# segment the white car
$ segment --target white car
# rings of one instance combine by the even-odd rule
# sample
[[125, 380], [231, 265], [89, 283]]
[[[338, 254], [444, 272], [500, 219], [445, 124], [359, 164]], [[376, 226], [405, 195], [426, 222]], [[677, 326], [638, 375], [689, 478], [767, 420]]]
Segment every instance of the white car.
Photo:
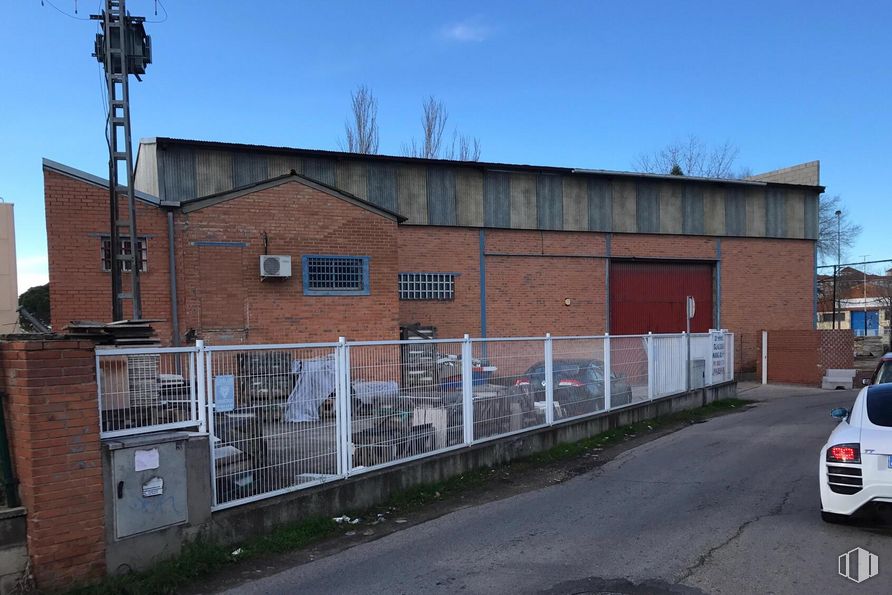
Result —
[[850, 411], [840, 407], [831, 411], [833, 417], [841, 420], [821, 450], [819, 468], [822, 517], [826, 522], [843, 522], [865, 505], [881, 502], [892, 502], [892, 384], [879, 384], [865, 387], [860, 391]]

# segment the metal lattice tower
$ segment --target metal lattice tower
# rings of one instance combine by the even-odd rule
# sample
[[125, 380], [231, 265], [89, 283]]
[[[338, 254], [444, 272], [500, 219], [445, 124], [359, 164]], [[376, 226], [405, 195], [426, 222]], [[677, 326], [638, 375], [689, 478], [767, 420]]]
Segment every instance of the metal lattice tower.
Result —
[[[150, 40], [143, 28], [144, 18], [127, 16], [124, 0], [106, 0], [102, 15], [91, 15], [92, 19], [101, 21], [102, 33], [97, 35], [94, 55], [105, 67], [108, 101], [107, 136], [109, 151], [110, 255], [111, 265], [113, 320], [124, 319], [124, 301], [131, 300], [133, 320], [142, 319], [140, 285], [141, 251], [137, 235], [133, 161], [131, 138], [129, 91], [129, 74], [139, 75], [145, 72], [145, 66], [151, 61]], [[131, 291], [124, 291], [122, 284], [122, 272], [129, 267]], [[122, 192], [126, 192], [127, 206], [125, 219], [121, 219], [119, 199]], [[122, 238], [129, 238], [129, 251], [124, 249]]]

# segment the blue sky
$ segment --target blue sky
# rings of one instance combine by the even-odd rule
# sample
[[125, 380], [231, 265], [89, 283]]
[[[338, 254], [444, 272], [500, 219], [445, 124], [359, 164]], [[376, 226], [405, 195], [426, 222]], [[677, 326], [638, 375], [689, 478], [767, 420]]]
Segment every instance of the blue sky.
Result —
[[[841, 195], [854, 220], [865, 228], [849, 258], [892, 258], [888, 240], [892, 78], [889, 67], [892, 3], [672, 1], [632, 2], [256, 2], [166, 0], [167, 20], [146, 26], [154, 41], [154, 60], [143, 82], [131, 86], [134, 137], [168, 136], [337, 150], [352, 90], [364, 82], [378, 95], [382, 153], [399, 153], [402, 144], [418, 132], [421, 100], [432, 93], [448, 105], [451, 123], [482, 141], [482, 160], [629, 170], [638, 155], [692, 134], [711, 144], [730, 141], [740, 148], [737, 165], [759, 172], [820, 158], [827, 192]], [[0, 34], [0, 196], [16, 205], [20, 291], [47, 278], [41, 159], [47, 157], [103, 176], [107, 168], [100, 67], [91, 54], [96, 24], [64, 16], [39, 0], [16, 0], [5, 5]], [[52, 0], [64, 12], [82, 19], [99, 7], [97, 0], [71, 0]], [[152, 0], [129, 0], [130, 12], [162, 21], [166, 12]]]

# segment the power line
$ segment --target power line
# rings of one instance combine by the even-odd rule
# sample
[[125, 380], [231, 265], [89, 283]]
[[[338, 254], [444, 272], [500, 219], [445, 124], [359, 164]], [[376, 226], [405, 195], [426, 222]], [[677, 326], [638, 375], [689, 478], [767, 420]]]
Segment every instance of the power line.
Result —
[[815, 267], [819, 269], [824, 268], [828, 268], [852, 266], [870, 264], [874, 264], [892, 262], [892, 259], [882, 259], [884, 260], [866, 261], [848, 263], [844, 263], [836, 265], [822, 265]]
[[160, 0], [155, 0], [155, 6], [156, 4], [155, 12], [155, 16], [157, 16], [157, 7], [160, 6], [164, 13], [164, 17], [159, 20], [146, 20], [145, 22], [154, 24], [161, 23], [165, 22], [168, 18], [168, 12], [166, 8]]
[[[80, 17], [75, 14], [71, 14], [61, 9], [57, 6], [50, 0], [41, 0], [41, 6], [48, 5], [61, 14], [67, 17], [75, 20], [86, 21], [92, 20], [88, 17]], [[75, 4], [76, 7], [76, 1]]]

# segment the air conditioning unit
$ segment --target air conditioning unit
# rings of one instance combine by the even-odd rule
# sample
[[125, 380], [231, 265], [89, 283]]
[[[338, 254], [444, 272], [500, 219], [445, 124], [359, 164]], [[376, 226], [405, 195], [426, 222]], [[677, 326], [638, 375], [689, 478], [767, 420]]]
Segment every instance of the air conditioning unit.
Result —
[[260, 274], [262, 278], [287, 278], [291, 277], [291, 256], [285, 255], [260, 255]]

